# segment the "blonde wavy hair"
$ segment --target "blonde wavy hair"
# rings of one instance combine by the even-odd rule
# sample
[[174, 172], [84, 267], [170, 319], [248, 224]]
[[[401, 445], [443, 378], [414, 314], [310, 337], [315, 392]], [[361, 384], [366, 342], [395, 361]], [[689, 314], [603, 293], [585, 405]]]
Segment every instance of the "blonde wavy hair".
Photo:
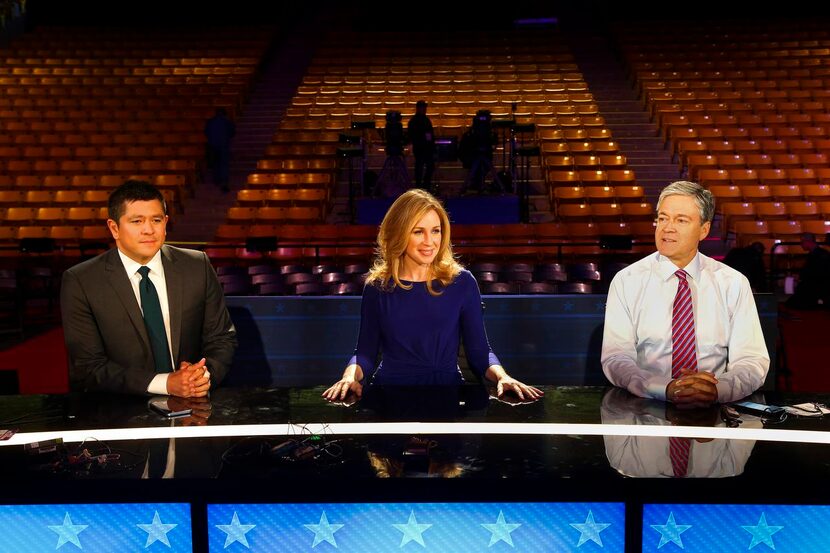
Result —
[[439, 280], [444, 287], [450, 284], [464, 268], [455, 259], [451, 248], [449, 219], [446, 211], [438, 199], [422, 189], [412, 189], [401, 195], [390, 207], [380, 226], [373, 265], [368, 274], [366, 282], [382, 289], [388, 289], [398, 286], [406, 290], [412, 289], [412, 285], [406, 285], [402, 283], [399, 276], [411, 232], [417, 223], [430, 211], [435, 211], [441, 222], [441, 242], [437, 253], [431, 265], [426, 284], [429, 293], [434, 296], [441, 295], [440, 291], [435, 290], [432, 284], [432, 280]]

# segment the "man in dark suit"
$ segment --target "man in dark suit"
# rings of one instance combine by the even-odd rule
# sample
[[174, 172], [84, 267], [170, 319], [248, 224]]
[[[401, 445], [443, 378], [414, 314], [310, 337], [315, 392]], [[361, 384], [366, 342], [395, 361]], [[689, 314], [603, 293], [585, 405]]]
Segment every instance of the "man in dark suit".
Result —
[[61, 305], [65, 337], [70, 363], [70, 382], [73, 389], [142, 394], [163, 394], [182, 397], [202, 397], [224, 378], [231, 364], [236, 344], [235, 330], [225, 305], [222, 289], [206, 255], [202, 252], [164, 245], [168, 218], [164, 199], [158, 189], [146, 182], [130, 180], [115, 190], [109, 199], [107, 224], [115, 240], [116, 248], [73, 267], [64, 273], [61, 292]]

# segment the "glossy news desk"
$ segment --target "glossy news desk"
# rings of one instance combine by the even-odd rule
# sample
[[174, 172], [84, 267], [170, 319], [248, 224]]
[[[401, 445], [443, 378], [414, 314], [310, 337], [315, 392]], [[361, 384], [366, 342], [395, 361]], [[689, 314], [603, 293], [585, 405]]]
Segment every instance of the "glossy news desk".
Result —
[[[323, 388], [218, 388], [208, 402], [192, 404], [193, 416], [168, 421], [152, 412], [142, 398], [85, 396], [25, 396], [0, 398], [0, 426], [19, 430], [0, 447], [4, 480], [0, 510], [0, 551], [138, 551], [403, 551], [718, 551], [775, 550], [830, 551], [830, 511], [826, 485], [830, 479], [830, 424], [822, 417], [793, 417], [776, 424], [721, 408], [686, 413], [609, 388], [546, 387], [544, 400], [526, 404], [496, 401], [479, 385], [458, 388], [425, 390], [402, 388], [370, 390], [356, 405], [328, 404], [319, 397]], [[683, 477], [677, 476], [671, 437], [690, 437]], [[761, 399], [777, 405], [821, 401], [820, 397], [767, 395]]]

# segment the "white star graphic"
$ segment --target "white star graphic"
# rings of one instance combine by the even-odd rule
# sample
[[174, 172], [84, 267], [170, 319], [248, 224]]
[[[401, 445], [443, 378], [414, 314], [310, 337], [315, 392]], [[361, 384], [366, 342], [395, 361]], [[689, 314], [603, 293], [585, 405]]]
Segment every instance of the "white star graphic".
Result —
[[225, 549], [234, 542], [239, 542], [247, 548], [250, 548], [246, 536], [247, 532], [248, 532], [257, 526], [252, 524], [241, 525], [236, 511], [234, 511], [231, 524], [225, 525], [214, 525], [220, 530], [227, 534], [224, 546]]
[[656, 530], [662, 535], [658, 545], [658, 549], [663, 547], [667, 543], [672, 542], [679, 546], [682, 549], [684, 549], [683, 543], [680, 535], [691, 527], [691, 525], [677, 525], [674, 518], [673, 512], [670, 512], [666, 525], [651, 525], [652, 529]]
[[751, 549], [762, 543], [775, 550], [775, 547], [772, 535], [783, 529], [783, 526], [769, 526], [766, 521], [765, 517], [765, 513], [762, 512], [758, 524], [754, 526], [740, 526], [745, 530], [752, 534], [752, 541], [748, 548]]
[[581, 547], [586, 541], [593, 541], [601, 547], [604, 547], [599, 533], [612, 524], [608, 523], [596, 523], [591, 510], [590, 510], [584, 523], [570, 523], [570, 525], [581, 533], [577, 547]]
[[136, 524], [140, 529], [148, 533], [145, 549], [155, 542], [159, 541], [171, 548], [167, 535], [167, 533], [177, 526], [177, 524], [163, 524], [157, 511], [155, 511], [152, 524]]
[[491, 532], [491, 537], [488, 547], [489, 547], [500, 541], [504, 541], [512, 547], [514, 546], [511, 536], [512, 531], [516, 530], [522, 524], [513, 523], [509, 524], [505, 522], [505, 519], [502, 511], [500, 510], [496, 524], [481, 524], [484, 528]]
[[56, 550], [69, 541], [80, 549], [83, 549], [78, 537], [79, 533], [86, 529], [88, 525], [74, 525], [67, 511], [62, 525], [52, 525], [48, 526], [49, 529], [57, 533], [59, 537], [56, 547]]
[[334, 533], [343, 527], [343, 524], [330, 524], [327, 519], [325, 512], [323, 510], [318, 524], [306, 524], [303, 526], [315, 533], [312, 549], [325, 540], [336, 548], [338, 547], [334, 537]]
[[432, 524], [419, 524], [417, 521], [413, 511], [411, 510], [407, 524], [393, 524], [391, 525], [403, 533], [402, 539], [400, 545], [401, 548], [410, 541], [415, 541], [425, 548], [425, 544], [422, 535], [422, 533], [432, 526]]

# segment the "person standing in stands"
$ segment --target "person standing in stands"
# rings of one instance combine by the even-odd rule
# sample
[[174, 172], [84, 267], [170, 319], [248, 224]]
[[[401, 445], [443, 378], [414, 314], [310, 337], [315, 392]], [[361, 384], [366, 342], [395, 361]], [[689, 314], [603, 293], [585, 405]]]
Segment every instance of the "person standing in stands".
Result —
[[801, 246], [808, 253], [799, 275], [799, 280], [794, 293], [786, 302], [787, 306], [796, 309], [830, 309], [830, 253], [818, 244], [815, 234], [811, 233], [803, 233], [801, 237]]
[[165, 201], [159, 190], [147, 182], [128, 180], [109, 196], [107, 224], [117, 247], [68, 269], [63, 275], [61, 293], [62, 321], [69, 361], [70, 385], [75, 390], [196, 397], [203, 397], [224, 378], [231, 365], [236, 345], [236, 332], [226, 307], [220, 283], [204, 252], [164, 246], [168, 218]]
[[206, 123], [204, 133], [207, 139], [206, 148], [207, 163], [212, 172], [214, 184], [220, 187], [223, 192], [229, 192], [231, 147], [231, 141], [235, 134], [235, 124], [228, 118], [226, 109], [222, 107], [217, 107], [214, 115]]
[[748, 279], [737, 271], [698, 252], [699, 242], [708, 236], [715, 209], [714, 196], [699, 184], [678, 180], [665, 187], [658, 198], [655, 236], [656, 252], [618, 272], [611, 283], [607, 298], [601, 362], [604, 373], [614, 385], [627, 389], [635, 395], [668, 401], [688, 407], [707, 406], [713, 403], [733, 401], [751, 394], [763, 384], [769, 367], [769, 358], [756, 307]]
[[[404, 193], [392, 204], [382, 222], [377, 240], [378, 255], [367, 277], [362, 298], [360, 327], [356, 350], [339, 381], [322, 393], [328, 401], [342, 401], [350, 394], [361, 396], [365, 378], [375, 385], [440, 387], [461, 385], [463, 378], [457, 363], [460, 343], [463, 339], [468, 365], [476, 375], [495, 383], [497, 396], [511, 391], [522, 400], [536, 400], [544, 394], [541, 390], [524, 384], [509, 376], [490, 347], [484, 326], [482, 301], [476, 279], [455, 260], [451, 248], [449, 219], [444, 208], [436, 198], [419, 188]], [[380, 353], [383, 361], [375, 365]]]
[[724, 258], [723, 263], [737, 270], [746, 276], [750, 283], [752, 290], [757, 293], [766, 291], [767, 287], [766, 271], [763, 258], [765, 247], [762, 243], [757, 241], [748, 246], [732, 248]]
[[408, 137], [411, 142], [415, 161], [415, 183], [417, 187], [430, 190], [432, 186], [432, 178], [435, 166], [435, 149], [434, 130], [430, 118], [426, 115], [427, 103], [423, 100], [419, 100], [416, 104], [416, 112], [408, 123]]

